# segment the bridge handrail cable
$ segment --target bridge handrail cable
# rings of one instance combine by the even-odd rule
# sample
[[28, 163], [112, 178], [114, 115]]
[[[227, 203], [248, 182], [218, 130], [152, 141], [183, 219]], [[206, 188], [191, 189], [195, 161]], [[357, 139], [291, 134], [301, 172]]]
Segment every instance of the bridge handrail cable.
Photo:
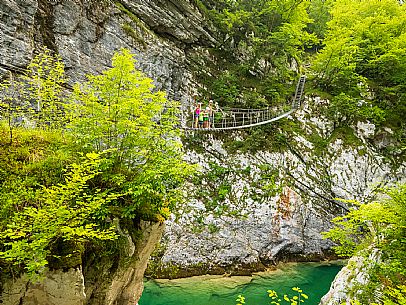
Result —
[[221, 122], [216, 121], [216, 116], [212, 114], [210, 125], [211, 123], [211, 127], [199, 128], [184, 126], [182, 128], [187, 130], [206, 131], [220, 131], [246, 128], [263, 125], [277, 121], [288, 116], [299, 108], [304, 90], [306, 76], [302, 74], [297, 84], [295, 94], [291, 104], [290, 110], [288, 110], [282, 113], [276, 114], [274, 108], [268, 107], [263, 109], [239, 108], [220, 108], [214, 111], [221, 113]]

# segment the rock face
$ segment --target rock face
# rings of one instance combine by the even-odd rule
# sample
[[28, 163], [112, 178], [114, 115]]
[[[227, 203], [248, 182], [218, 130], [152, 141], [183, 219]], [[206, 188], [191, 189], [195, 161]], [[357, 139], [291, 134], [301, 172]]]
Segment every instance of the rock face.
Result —
[[380, 253], [375, 250], [370, 253], [368, 257], [357, 256], [350, 259], [346, 267], [345, 267], [339, 272], [331, 285], [330, 289], [326, 295], [321, 300], [319, 304], [322, 305], [351, 304], [351, 300], [354, 301], [357, 297], [358, 288], [354, 288], [358, 285], [365, 286], [368, 282], [369, 277], [368, 272], [376, 262], [379, 262], [380, 258]]
[[142, 294], [144, 273], [150, 255], [161, 237], [164, 228], [163, 224], [142, 222], [141, 227], [143, 234], [141, 239], [134, 239], [129, 232], [120, 229], [120, 233], [126, 240], [122, 247], [119, 257], [105, 257], [94, 261], [91, 257], [97, 257], [88, 254], [81, 266], [67, 270], [48, 270], [40, 282], [33, 282], [24, 275], [18, 279], [6, 281], [0, 295], [0, 304], [9, 305], [119, 305], [136, 304]]
[[[350, 141], [337, 136], [333, 124], [317, 113], [317, 108], [326, 101], [317, 98], [309, 100], [291, 119], [301, 123], [301, 131], [287, 141], [289, 149], [278, 151], [259, 150], [255, 153], [228, 153], [224, 141], [218, 137], [207, 137], [203, 152], [197, 152], [191, 148], [188, 155], [189, 160], [200, 164], [207, 173], [218, 173], [214, 182], [205, 177], [197, 187], [190, 185], [190, 204], [182, 208], [183, 214], [178, 222], [169, 221], [159, 250], [150, 266], [150, 274], [170, 277], [209, 273], [249, 273], [255, 270], [261, 270], [280, 260], [312, 260], [329, 257], [331, 244], [322, 238], [320, 232], [327, 230], [333, 217], [343, 213], [347, 207], [333, 198], [365, 200], [371, 198], [374, 188], [388, 181], [394, 181], [406, 176], [405, 166], [382, 157], [377, 149], [390, 144], [390, 130], [376, 131], [372, 124], [360, 124], [351, 127], [357, 132]], [[46, 46], [62, 56], [71, 83], [84, 80], [87, 73], [99, 73], [110, 65], [113, 52], [123, 47], [129, 48], [136, 56], [138, 67], [154, 80], [158, 89], [166, 90], [171, 98], [187, 103], [188, 97], [195, 86], [189, 64], [189, 56], [194, 50], [217, 43], [214, 33], [192, 0], [36, 0], [0, 0], [0, 77], [8, 72], [21, 73], [41, 46]], [[69, 304], [133, 304], [141, 293], [143, 271], [152, 246], [158, 239], [161, 227], [144, 227], [145, 246], [136, 247], [129, 238], [127, 258], [119, 262], [104, 261], [96, 263], [89, 255], [83, 266], [65, 271], [49, 271], [46, 281], [41, 285], [29, 284], [25, 278], [6, 284], [2, 296], [3, 304], [63, 304], [69, 300]], [[313, 135], [331, 140], [328, 145], [308, 140]], [[214, 201], [214, 193], [219, 206], [208, 209], [204, 202]], [[70, 295], [63, 297], [61, 282], [65, 282]], [[242, 142], [241, 135], [236, 133], [227, 137]], [[273, 181], [281, 186], [276, 192]], [[196, 221], [202, 226], [189, 225]], [[222, 208], [225, 216], [219, 216]], [[205, 191], [211, 188], [215, 193]]]
[[[332, 253], [330, 241], [322, 239], [321, 232], [329, 230], [331, 219], [345, 212], [348, 205], [334, 198], [351, 199], [365, 201], [373, 198], [375, 188], [402, 179], [406, 176], [406, 166], [381, 157], [378, 150], [372, 145], [374, 130], [373, 124], [359, 124], [352, 129], [357, 133], [344, 136], [337, 135], [332, 123], [319, 114], [315, 114], [320, 104], [328, 102], [316, 98], [306, 100], [301, 110], [296, 112], [291, 118], [300, 122], [302, 131], [289, 140], [289, 149], [277, 152], [260, 150], [254, 153], [228, 153], [223, 142], [215, 138], [202, 138], [204, 149], [197, 152], [189, 151], [189, 161], [200, 164], [203, 173], [208, 173], [194, 192], [190, 190], [190, 196], [196, 198], [191, 200], [190, 206], [183, 209], [188, 212], [178, 220], [168, 222], [160, 250], [155, 255], [149, 271], [153, 276], [164, 277], [174, 277], [207, 273], [219, 274], [223, 273], [240, 274], [250, 273], [254, 270], [262, 270], [276, 262], [287, 260], [316, 260], [329, 258]], [[222, 208], [226, 216], [217, 217], [215, 208], [211, 210], [203, 202], [218, 201], [218, 194], [206, 191], [212, 188], [225, 189]], [[332, 139], [322, 150], [307, 138], [316, 136]], [[273, 194], [268, 191], [272, 186], [272, 170], [277, 172], [275, 179], [282, 187]], [[242, 218], [226, 217], [229, 211], [244, 214]], [[192, 219], [202, 224], [199, 231], [190, 224]], [[219, 168], [228, 173], [219, 176]], [[225, 185], [224, 180], [230, 181], [230, 185]], [[234, 133], [234, 138], [238, 139], [239, 135]]]
[[32, 59], [34, 52], [45, 46], [59, 53], [64, 61], [67, 75], [72, 83], [84, 79], [86, 74], [99, 73], [110, 65], [113, 53], [123, 47], [128, 48], [135, 54], [138, 61], [138, 68], [154, 79], [158, 89], [166, 90], [171, 97], [180, 100], [186, 93], [192, 79], [188, 69], [187, 53], [196, 45], [209, 45], [215, 42], [199, 10], [189, 0], [162, 1], [158, 0], [150, 1], [127, 1], [57, 0], [53, 1], [41, 0], [0, 0], [0, 11], [0, 76], [7, 71], [20, 72]]
[[44, 279], [41, 283], [32, 283], [24, 276], [14, 281], [10, 281], [6, 283], [0, 299], [2, 304], [13, 305], [27, 304], [50, 305], [80, 305], [84, 304], [85, 296], [85, 290], [84, 279], [81, 268], [73, 268], [67, 271], [57, 270], [46, 272]]

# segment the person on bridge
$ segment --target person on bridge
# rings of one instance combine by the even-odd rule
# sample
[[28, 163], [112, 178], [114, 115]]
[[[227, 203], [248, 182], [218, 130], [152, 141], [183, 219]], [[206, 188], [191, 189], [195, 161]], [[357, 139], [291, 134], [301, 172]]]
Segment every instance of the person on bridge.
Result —
[[[198, 118], [198, 128], [203, 128], [204, 126], [204, 110], [200, 109], [199, 115]], [[200, 106], [201, 108], [201, 105]]]
[[199, 103], [196, 103], [195, 101], [194, 106], [195, 104], [194, 113], [194, 128], [198, 128], [198, 125], [199, 119], [201, 112], [201, 105], [203, 104]]
[[209, 123], [210, 109], [211, 108], [207, 107], [203, 110], [203, 128], [209, 128]]

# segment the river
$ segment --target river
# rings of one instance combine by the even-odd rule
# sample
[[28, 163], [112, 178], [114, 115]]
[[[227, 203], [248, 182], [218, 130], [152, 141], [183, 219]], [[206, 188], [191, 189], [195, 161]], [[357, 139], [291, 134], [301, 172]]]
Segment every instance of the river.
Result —
[[241, 293], [246, 299], [246, 305], [266, 305], [270, 304], [270, 300], [267, 294], [267, 290], [272, 289], [277, 291], [282, 298], [284, 293], [293, 294], [292, 287], [300, 287], [310, 298], [303, 304], [310, 305], [317, 305], [322, 297], [328, 290], [332, 281], [343, 265], [341, 261], [332, 263], [292, 263], [280, 265], [276, 270], [265, 272], [257, 273], [252, 276], [234, 276], [230, 277], [218, 276], [202, 276], [172, 280], [149, 280], [145, 282], [145, 289], [138, 305], [235, 305], [237, 296]]

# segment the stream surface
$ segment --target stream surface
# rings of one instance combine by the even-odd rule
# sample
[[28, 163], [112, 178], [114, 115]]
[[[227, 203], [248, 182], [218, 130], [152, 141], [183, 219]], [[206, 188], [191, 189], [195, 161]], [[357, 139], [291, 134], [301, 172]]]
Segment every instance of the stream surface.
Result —
[[[272, 300], [268, 297], [267, 290], [271, 289], [277, 291], [279, 296], [283, 299], [283, 294], [293, 295], [292, 287], [300, 287], [310, 298], [303, 304], [308, 305], [317, 305], [323, 295], [327, 293], [332, 282], [337, 273], [341, 270], [344, 262], [335, 262], [333, 263], [292, 263], [280, 265], [277, 270], [265, 272], [257, 273], [252, 276], [234, 276], [230, 277], [218, 276], [202, 276], [171, 280], [149, 280], [144, 282], [145, 288], [138, 305], [235, 305], [237, 296], [241, 294], [247, 299], [245, 305], [269, 305]], [[281, 302], [281, 305], [286, 303]]]

